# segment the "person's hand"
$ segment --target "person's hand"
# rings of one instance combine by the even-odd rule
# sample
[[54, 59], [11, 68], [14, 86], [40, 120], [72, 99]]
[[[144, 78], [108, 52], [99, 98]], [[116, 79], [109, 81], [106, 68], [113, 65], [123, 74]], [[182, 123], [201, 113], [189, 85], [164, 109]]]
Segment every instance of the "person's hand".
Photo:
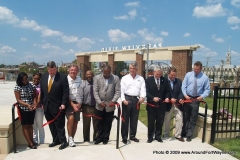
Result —
[[100, 105], [103, 109], [104, 108], [106, 107], [106, 103], [105, 102], [101, 102]]
[[61, 110], [65, 109], [65, 105], [62, 104], [59, 108]]
[[153, 100], [155, 102], [159, 102], [160, 98], [156, 97], [154, 97]]
[[72, 104], [72, 107], [74, 111], [75, 112], [79, 111], [79, 108], [78, 104]]
[[187, 95], [185, 96], [184, 96], [186, 100], [190, 100], [191, 98]]
[[32, 104], [31, 108], [32, 106], [32, 110], [35, 110], [37, 106], [34, 104]]
[[109, 102], [108, 106], [110, 107], [114, 107], [115, 105], [115, 103], [111, 101], [112, 102]]
[[166, 98], [164, 101], [168, 103], [170, 102], [169, 99], [170, 98]]
[[32, 109], [32, 105], [28, 104], [27, 106], [30, 111], [34, 110]]
[[203, 99], [200, 95], [197, 99], [198, 101], [202, 101]]
[[124, 105], [128, 105], [129, 103], [129, 102], [125, 100], [123, 101]]
[[184, 102], [183, 98], [182, 100], [181, 98], [179, 101], [180, 104], [183, 104]]
[[144, 100], [144, 98], [140, 97], [139, 99], [139, 103], [142, 103]]
[[175, 104], [176, 103], [176, 99], [175, 98], [171, 98], [171, 103]]

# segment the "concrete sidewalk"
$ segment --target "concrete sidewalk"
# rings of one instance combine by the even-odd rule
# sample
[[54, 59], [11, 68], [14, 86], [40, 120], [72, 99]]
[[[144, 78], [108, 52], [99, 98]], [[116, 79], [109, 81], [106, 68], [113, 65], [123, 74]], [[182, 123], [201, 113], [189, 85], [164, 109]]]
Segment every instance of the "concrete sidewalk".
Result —
[[[77, 142], [77, 147], [69, 147], [63, 150], [59, 150], [58, 146], [51, 148], [48, 147], [48, 144], [52, 142], [52, 138], [48, 126], [45, 127], [45, 133], [46, 135], [45, 144], [39, 146], [38, 149], [34, 150], [27, 148], [27, 145], [17, 145], [17, 153], [11, 153], [7, 155], [0, 156], [0, 158], [7, 160], [16, 159], [22, 160], [43, 159], [101, 159], [113, 159], [120, 160], [127, 159], [125, 160], [138, 159], [166, 159], [189, 160], [195, 159], [228, 160], [226, 159], [233, 160], [237, 159], [227, 154], [219, 154], [222, 152], [218, 149], [206, 143], [202, 143], [200, 138], [195, 138], [190, 142], [181, 142], [173, 138], [163, 139], [164, 143], [160, 143], [154, 140], [151, 144], [147, 143], [147, 127], [139, 121], [138, 124], [138, 131], [136, 137], [140, 139], [140, 143], [136, 143], [132, 141], [128, 141], [128, 145], [124, 145], [121, 141], [119, 144], [120, 149], [116, 149], [116, 141], [117, 121], [114, 119], [109, 142], [107, 145], [103, 145], [102, 143], [98, 145], [94, 145], [93, 142], [87, 143], [88, 142], [83, 143], [82, 124], [82, 118], [78, 125], [78, 129], [75, 138], [75, 142]], [[15, 99], [13, 95], [14, 82], [6, 82], [6, 84], [0, 84], [0, 113], [2, 118], [2, 114], [11, 116], [11, 110], [10, 108]], [[4, 99], [5, 104], [1, 103]], [[121, 140], [121, 133], [120, 135], [120, 142]]]

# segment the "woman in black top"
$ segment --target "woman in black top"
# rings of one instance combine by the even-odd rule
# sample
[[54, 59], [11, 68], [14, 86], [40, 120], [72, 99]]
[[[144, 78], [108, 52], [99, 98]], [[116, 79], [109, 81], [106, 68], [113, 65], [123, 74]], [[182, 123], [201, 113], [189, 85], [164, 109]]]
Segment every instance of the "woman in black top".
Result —
[[22, 117], [21, 121], [23, 134], [26, 139], [28, 143], [28, 147], [32, 149], [36, 149], [37, 148], [33, 141], [33, 128], [32, 126], [34, 122], [35, 111], [37, 102], [36, 95], [36, 91], [35, 86], [28, 82], [28, 75], [24, 72], [22, 72], [18, 74], [18, 75], [16, 83], [17, 83], [14, 89], [15, 96], [20, 110], [21, 117]]

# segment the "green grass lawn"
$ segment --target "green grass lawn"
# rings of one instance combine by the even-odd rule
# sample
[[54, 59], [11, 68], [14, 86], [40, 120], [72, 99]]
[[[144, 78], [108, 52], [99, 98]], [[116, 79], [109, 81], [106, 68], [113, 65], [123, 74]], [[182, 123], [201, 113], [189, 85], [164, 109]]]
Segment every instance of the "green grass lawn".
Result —
[[[217, 148], [223, 151], [230, 152], [236, 152], [236, 154], [231, 155], [239, 159], [240, 159], [240, 138], [234, 138], [234, 139], [223, 141], [218, 141], [213, 144], [212, 145]], [[139, 118], [140, 121], [147, 126], [147, 116], [146, 105], [141, 105], [140, 109]], [[213, 98], [209, 97], [208, 97], [204, 99], [205, 103], [206, 101], [208, 105], [208, 109], [211, 109], [212, 111], [213, 105]], [[240, 107], [238, 110], [238, 117], [240, 117]], [[225, 104], [227, 104], [226, 101]], [[236, 106], [236, 105], [237, 104], [233, 105]], [[219, 102], [222, 103], [224, 102]], [[232, 104], [231, 102], [229, 103]], [[230, 106], [232, 105], [228, 105]], [[231, 110], [231, 107], [230, 108]]]

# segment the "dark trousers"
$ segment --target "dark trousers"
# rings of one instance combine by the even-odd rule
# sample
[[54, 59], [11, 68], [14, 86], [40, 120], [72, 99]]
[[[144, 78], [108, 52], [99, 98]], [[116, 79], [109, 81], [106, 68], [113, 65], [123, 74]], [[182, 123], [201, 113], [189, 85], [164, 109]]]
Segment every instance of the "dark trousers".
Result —
[[[64, 143], [66, 142], [65, 129], [65, 113], [63, 112], [61, 112], [57, 119], [51, 123], [49, 125], [50, 130], [52, 135], [53, 141], [53, 142], [58, 143]], [[47, 121], [51, 121], [52, 120], [56, 117], [58, 113], [53, 113], [48, 110], [50, 109], [47, 109], [45, 113], [45, 117]]]
[[97, 122], [97, 129], [98, 131], [97, 130], [98, 137], [97, 135], [97, 140], [106, 141], [110, 140], [109, 139], [113, 119], [114, 111], [110, 112], [106, 112], [105, 108], [102, 110], [104, 111], [96, 110], [96, 116], [100, 117], [103, 119], [98, 119]]
[[122, 115], [125, 121], [126, 122], [122, 122], [121, 129], [122, 139], [127, 140], [128, 136], [129, 122], [130, 119], [130, 138], [134, 138], [136, 136], [137, 128], [138, 123], [139, 109], [136, 108], [137, 104], [139, 100], [137, 98], [125, 96], [126, 101], [130, 102], [129, 103], [128, 105], [124, 105], [122, 102]]
[[[93, 141], [95, 141], [97, 137], [97, 119], [93, 117], [88, 117], [83, 115], [83, 135], [84, 141], [90, 141], [90, 132], [91, 120], [92, 118], [93, 130]], [[96, 110], [95, 106], [91, 106], [83, 104], [82, 107], [82, 112], [85, 114], [90, 114], [95, 115]]]
[[200, 102], [198, 101], [194, 101], [190, 103], [184, 103], [183, 108], [183, 122], [182, 135], [185, 135], [185, 133], [187, 137], [192, 137], [192, 136], [194, 132], [198, 116], [199, 106]]
[[154, 107], [147, 107], [148, 123], [148, 139], [152, 139], [154, 136], [154, 134], [156, 139], [162, 138], [161, 137], [162, 133], [162, 129], [165, 115], [165, 107], [167, 107], [163, 104], [160, 104], [160, 106], [156, 108]]

